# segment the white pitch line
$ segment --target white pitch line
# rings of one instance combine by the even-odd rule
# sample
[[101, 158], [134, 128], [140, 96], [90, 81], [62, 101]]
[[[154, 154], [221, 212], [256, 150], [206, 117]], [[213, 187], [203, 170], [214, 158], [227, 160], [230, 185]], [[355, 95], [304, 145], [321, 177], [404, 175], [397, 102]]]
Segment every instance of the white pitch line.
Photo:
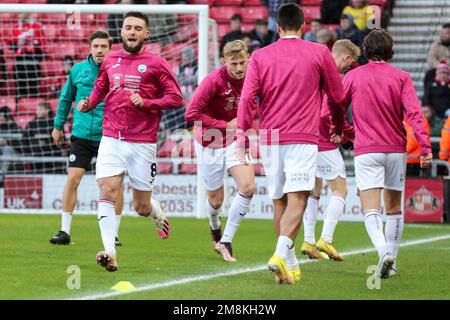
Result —
[[[124, 292], [116, 292], [106, 291], [84, 296], [70, 299], [77, 300], [92, 300], [101, 299], [124, 295], [143, 292], [185, 284], [194, 282], [203, 281], [224, 277], [259, 271], [266, 269], [266, 265], [243, 268], [218, 273], [202, 275], [191, 276], [179, 279], [157, 283], [138, 286], [136, 291]], [[450, 239], [450, 234], [448, 235], [440, 236], [407, 241], [403, 242], [400, 246], [403, 247], [412, 246]], [[377, 251], [373, 248], [362, 248], [340, 253], [344, 256], [350, 256]], [[301, 259], [298, 264], [304, 264], [322, 261], [322, 260]]]

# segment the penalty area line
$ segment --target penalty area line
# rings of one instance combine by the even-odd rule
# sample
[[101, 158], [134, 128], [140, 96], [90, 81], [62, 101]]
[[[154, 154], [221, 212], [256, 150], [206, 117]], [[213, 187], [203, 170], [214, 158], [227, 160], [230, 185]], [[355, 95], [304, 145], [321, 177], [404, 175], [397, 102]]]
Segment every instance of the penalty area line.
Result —
[[[137, 290], [128, 292], [104, 291], [83, 296], [70, 298], [68, 300], [91, 300], [102, 299], [125, 295], [150, 291], [165, 288], [201, 281], [207, 281], [213, 279], [260, 271], [266, 269], [266, 265], [258, 265], [258, 266], [242, 268], [222, 272], [203, 275], [195, 275], [173, 280], [156, 283], [142, 284], [136, 287]], [[414, 246], [439, 241], [450, 239], [450, 234], [446, 235], [406, 241], [401, 243], [400, 247]], [[366, 253], [375, 252], [375, 248], [361, 248], [340, 253], [345, 257]], [[298, 264], [315, 263], [322, 261], [322, 260], [301, 259]]]

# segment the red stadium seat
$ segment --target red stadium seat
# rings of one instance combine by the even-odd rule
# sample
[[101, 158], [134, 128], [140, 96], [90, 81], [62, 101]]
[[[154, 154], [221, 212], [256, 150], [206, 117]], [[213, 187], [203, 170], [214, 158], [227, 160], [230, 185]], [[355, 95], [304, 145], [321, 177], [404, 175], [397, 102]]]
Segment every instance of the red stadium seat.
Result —
[[45, 99], [43, 98], [20, 98], [18, 104], [17, 109], [17, 113], [21, 115], [24, 114], [34, 114], [36, 110], [37, 104], [41, 101], [45, 101]]
[[176, 35], [180, 40], [178, 41], [184, 41], [182, 40], [197, 38], [198, 32], [198, 26], [195, 24], [189, 24], [180, 26], [179, 25]]
[[258, 19], [262, 19], [267, 20], [268, 18], [268, 11], [267, 7], [261, 6], [257, 7], [245, 7], [241, 8], [241, 13], [243, 18], [243, 22], [246, 23], [255, 23]]
[[245, 23], [241, 25], [241, 30], [246, 33], [248, 33], [252, 31], [255, 27], [255, 24], [251, 24]]
[[214, 0], [188, 0], [187, 3], [190, 4], [196, 5], [207, 4], [210, 6], [213, 6], [214, 4]]
[[72, 27], [66, 28], [61, 28], [60, 35], [63, 39], [72, 40], [80, 40], [85, 41], [88, 36], [88, 34], [86, 34], [86, 30], [83, 25], [80, 25], [80, 26], [76, 28], [71, 26]]
[[314, 19], [320, 19], [321, 17], [321, 8], [317, 6], [313, 6], [309, 7], [303, 7], [304, 14], [305, 18], [305, 21], [308, 22], [312, 21]]
[[[8, 40], [13, 36], [13, 32], [14, 26], [12, 22], [10, 22], [2, 20], [2, 18], [0, 15], [0, 30], [2, 30], [2, 37], [4, 40]], [[4, 48], [6, 46], [5, 44]]]
[[57, 39], [61, 34], [61, 30], [63, 30], [60, 25], [52, 24], [43, 24], [41, 28], [42, 31], [45, 38], [48, 39], [52, 39], [50, 40]]
[[193, 139], [189, 139], [187, 140], [183, 140], [179, 143], [177, 147], [178, 149], [178, 155], [179, 157], [188, 158], [195, 158], [196, 154], [195, 155], [194, 141]]
[[162, 144], [159, 148], [157, 154], [158, 157], [169, 157], [176, 156], [177, 154], [177, 142], [173, 140], [166, 140], [166, 141], [162, 143]]
[[37, 16], [38, 21], [43, 24], [48, 23], [52, 23], [54, 24], [59, 23], [62, 27], [66, 25], [68, 16], [66, 13], [38, 13]]
[[217, 35], [219, 40], [221, 40], [227, 33], [231, 32], [231, 27], [229, 23], [225, 23], [227, 24], [218, 24], [217, 27]]
[[302, 7], [305, 6], [321, 6], [322, 2], [322, 0], [300, 0], [300, 3]]
[[177, 14], [177, 21], [184, 24], [195, 23], [198, 19], [198, 15], [194, 14]]
[[197, 172], [197, 165], [195, 164], [185, 163], [183, 163], [179, 165], [179, 168], [178, 173], [181, 174], [196, 174]]
[[[47, 0], [18, 0], [17, 2], [25, 3], [32, 4], [46, 4], [47, 2]], [[9, 3], [13, 3], [15, 1], [8, 1], [10, 0], [6, 1]]]
[[387, 4], [387, 0], [369, 0], [369, 4], [372, 5], [377, 5], [383, 8], [385, 8]]
[[241, 6], [243, 4], [243, 0], [216, 0], [216, 6]]
[[35, 115], [25, 114], [23, 115], [17, 115], [13, 116], [13, 118], [14, 120], [21, 129], [25, 129], [28, 124], [31, 120], [35, 119]]
[[62, 61], [45, 60], [41, 62], [41, 76], [43, 77], [47, 77], [54, 76], [58, 74], [61, 74], [62, 70]]
[[198, 49], [195, 45], [187, 43], [172, 43], [174, 44], [169, 44], [161, 48], [161, 52], [164, 57], [168, 60], [181, 60], [181, 54], [184, 48], [190, 47], [193, 48], [197, 56], [197, 53]]
[[59, 99], [57, 98], [53, 98], [55, 99], [50, 99], [48, 100], [50, 105], [50, 109], [52, 110], [54, 115], [56, 115], [57, 108], [59, 103]]
[[14, 96], [1, 96], [0, 99], [0, 107], [7, 106], [11, 113], [15, 113], [16, 111], [16, 100]]
[[157, 165], [157, 170], [158, 174], [171, 174], [173, 171], [173, 164], [170, 162], [159, 162]]
[[147, 45], [147, 49], [151, 51], [157, 55], [161, 55], [161, 47], [159, 43], [151, 43]]
[[263, 0], [244, 0], [243, 6], [249, 7], [254, 6], [259, 6], [264, 5], [262, 1]]
[[335, 32], [339, 27], [340, 29], [340, 24], [325, 24], [327, 25], [323, 25], [327, 28]]
[[47, 57], [53, 60], [62, 60], [64, 56], [70, 56], [74, 57], [76, 53], [76, 45], [72, 42], [65, 41], [63, 42], [57, 42], [59, 43], [54, 42], [48, 45], [46, 48]]
[[7, 22], [12, 22], [16, 23], [18, 19], [18, 14], [16, 13], [0, 13], [0, 21]]
[[210, 9], [210, 14], [211, 18], [216, 20], [218, 23], [227, 22], [229, 23], [231, 18], [234, 14], [241, 13], [241, 8], [235, 7], [224, 6], [222, 7], [214, 7]]

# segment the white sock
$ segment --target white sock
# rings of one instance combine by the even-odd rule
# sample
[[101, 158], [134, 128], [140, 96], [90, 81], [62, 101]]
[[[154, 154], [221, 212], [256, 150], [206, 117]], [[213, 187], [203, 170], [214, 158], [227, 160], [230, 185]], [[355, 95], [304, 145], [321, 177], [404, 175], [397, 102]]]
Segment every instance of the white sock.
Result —
[[278, 239], [275, 253], [282, 259], [286, 261], [287, 259], [290, 248], [293, 247], [293, 241], [289, 238], [285, 236], [279, 236]]
[[387, 248], [386, 243], [385, 237], [383, 231], [383, 224], [379, 210], [371, 209], [365, 212], [364, 211], [365, 226], [371, 240], [377, 251], [380, 258], [385, 254]]
[[115, 208], [115, 203], [111, 201], [105, 200], [100, 200], [98, 203], [98, 218], [103, 244], [106, 252], [116, 257], [115, 242], [116, 227]]
[[328, 243], [333, 243], [333, 235], [340, 216], [344, 211], [345, 203], [345, 199], [339, 196], [332, 196], [329, 204], [326, 210], [326, 212], [321, 238]]
[[118, 237], [119, 233], [119, 229], [121, 221], [121, 219], [122, 215], [117, 215], [115, 216], [116, 218], [116, 237]]
[[151, 209], [150, 216], [154, 218], [157, 218], [158, 216], [158, 208], [160, 205], [160, 203], [156, 200], [152, 198], [151, 199]]
[[242, 196], [239, 192], [233, 200], [229, 210], [229, 213], [225, 229], [222, 237], [221, 242], [232, 242], [234, 236], [241, 222], [249, 211], [250, 207], [251, 198]]
[[64, 212], [62, 212], [61, 217], [62, 222], [61, 225], [61, 230], [65, 232], [69, 235], [70, 235], [72, 218], [72, 213]]
[[221, 226], [219, 216], [220, 211], [221, 207], [220, 207], [217, 209], [213, 208], [209, 202], [207, 198], [206, 201], [206, 207], [209, 219], [209, 223], [211, 228], [214, 230], [218, 230], [220, 227]]
[[307, 206], [303, 217], [304, 229], [304, 241], [314, 245], [316, 243], [315, 236], [315, 227], [317, 219], [319, 204], [319, 199], [314, 197], [309, 197], [307, 202]]
[[299, 267], [295, 251], [295, 247], [293, 245], [292, 248], [289, 248], [287, 257], [286, 264], [288, 269], [291, 270], [299, 268]]
[[400, 212], [397, 214], [387, 215], [385, 228], [385, 232], [388, 251], [393, 255], [391, 256], [397, 257], [397, 255], [399, 248], [403, 232], [404, 222], [404, 215]]

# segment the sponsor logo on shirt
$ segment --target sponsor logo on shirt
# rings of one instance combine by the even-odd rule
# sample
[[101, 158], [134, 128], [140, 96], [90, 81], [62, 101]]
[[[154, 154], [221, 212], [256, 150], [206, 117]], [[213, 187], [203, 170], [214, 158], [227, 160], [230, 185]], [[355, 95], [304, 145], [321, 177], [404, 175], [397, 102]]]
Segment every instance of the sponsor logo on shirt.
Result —
[[125, 75], [124, 82], [124, 89], [126, 90], [139, 91], [141, 79], [143, 77], [139, 76], [129, 75]]
[[143, 73], [147, 71], [147, 66], [144, 64], [140, 64], [137, 69], [139, 71], [137, 72]]
[[228, 89], [230, 90], [225, 91], [225, 93], [223, 94], [228, 95], [232, 92], [232, 89]]
[[69, 159], [70, 162], [74, 162], [76, 159], [76, 155], [74, 154], [70, 154]]

